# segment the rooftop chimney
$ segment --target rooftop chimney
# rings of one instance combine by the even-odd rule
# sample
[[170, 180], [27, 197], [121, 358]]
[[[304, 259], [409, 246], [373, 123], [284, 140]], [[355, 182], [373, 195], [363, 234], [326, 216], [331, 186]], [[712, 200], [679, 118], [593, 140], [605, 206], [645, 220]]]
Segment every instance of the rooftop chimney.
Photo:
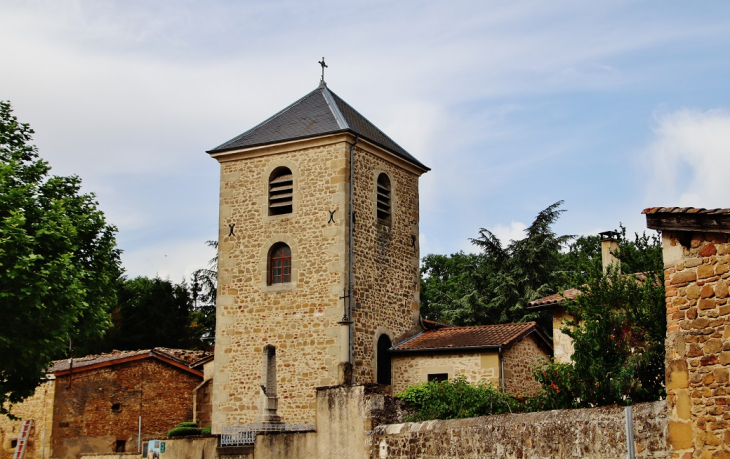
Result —
[[599, 236], [601, 243], [602, 265], [604, 274], [608, 272], [609, 266], [614, 265], [620, 274], [620, 261], [613, 254], [619, 250], [618, 241], [618, 233], [613, 231], [599, 232]]

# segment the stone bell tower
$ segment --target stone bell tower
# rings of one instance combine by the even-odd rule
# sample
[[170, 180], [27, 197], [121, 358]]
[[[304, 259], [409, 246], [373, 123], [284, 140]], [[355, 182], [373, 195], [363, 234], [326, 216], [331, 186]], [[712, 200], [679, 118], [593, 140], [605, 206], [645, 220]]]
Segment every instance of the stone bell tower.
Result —
[[316, 386], [366, 382], [390, 383], [390, 363], [385, 351], [394, 343], [417, 332], [419, 312], [419, 221], [418, 180], [427, 168], [320, 82], [319, 87], [260, 124], [208, 152], [221, 166], [217, 319], [213, 400], [213, 431], [217, 433], [222, 426], [274, 420], [289, 423], [314, 423]]

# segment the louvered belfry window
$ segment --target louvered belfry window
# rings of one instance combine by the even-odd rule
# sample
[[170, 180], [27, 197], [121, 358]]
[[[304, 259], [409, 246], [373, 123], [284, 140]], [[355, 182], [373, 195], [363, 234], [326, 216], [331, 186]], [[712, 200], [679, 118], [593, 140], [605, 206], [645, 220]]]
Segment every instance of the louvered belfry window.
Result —
[[391, 185], [390, 180], [385, 173], [381, 173], [378, 177], [377, 182], [377, 218], [382, 223], [390, 224], [391, 220]]
[[292, 213], [293, 209], [293, 176], [289, 168], [283, 167], [279, 167], [272, 172], [269, 181], [269, 194], [268, 198], [269, 206], [269, 215], [279, 215]]
[[270, 251], [268, 263], [269, 267], [269, 285], [271, 285], [291, 282], [291, 252], [290, 247], [283, 243], [275, 244]]

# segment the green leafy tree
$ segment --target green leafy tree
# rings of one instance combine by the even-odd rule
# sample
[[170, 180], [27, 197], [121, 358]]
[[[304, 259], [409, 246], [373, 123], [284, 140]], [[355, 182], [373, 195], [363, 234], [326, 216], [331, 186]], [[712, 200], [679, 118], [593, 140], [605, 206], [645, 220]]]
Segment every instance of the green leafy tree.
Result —
[[478, 312], [485, 309], [480, 306], [483, 300], [482, 291], [488, 291], [490, 276], [485, 271], [491, 266], [483, 261], [484, 257], [477, 254], [467, 254], [460, 252], [449, 256], [430, 254], [423, 258], [421, 270], [421, 313], [424, 318], [464, 324], [485, 322], [489, 318], [479, 316]]
[[536, 320], [550, 333], [545, 314], [527, 313], [526, 306], [530, 301], [555, 292], [564, 284], [565, 276], [560, 271], [562, 261], [561, 250], [570, 240], [572, 236], [558, 236], [551, 228], [563, 211], [562, 200], [541, 211], [525, 232], [525, 238], [509, 242], [506, 247], [490, 230], [480, 229], [478, 238], [471, 240], [482, 252], [474, 255], [460, 253], [449, 256], [429, 255], [425, 257], [421, 272], [422, 276], [421, 302], [428, 318], [445, 321], [457, 325], [477, 325]]
[[[563, 288], [579, 288], [591, 279], [601, 276], [603, 271], [602, 265], [601, 242], [598, 236], [592, 235], [588, 236], [581, 236], [569, 243], [567, 252], [559, 255], [560, 259], [559, 276], [562, 280]], [[641, 235], [635, 234], [633, 239], [627, 237], [626, 228], [620, 224], [618, 230], [612, 231], [620, 249], [614, 255], [621, 260], [621, 272], [625, 274], [649, 272], [662, 269], [662, 263], [661, 246], [656, 235], [651, 236], [644, 233]]]
[[552, 226], [564, 211], [559, 208], [564, 201], [559, 201], [540, 212], [530, 226], [525, 230], [526, 238], [511, 242], [503, 248], [500, 240], [489, 230], [481, 229], [479, 238], [471, 239], [473, 243], [482, 249], [484, 254], [494, 266], [494, 275], [491, 280], [493, 288], [491, 297], [487, 307], [498, 316], [498, 323], [517, 322], [536, 317], [527, 317], [526, 309], [527, 303], [555, 292], [563, 284], [559, 273], [561, 248], [567, 244], [573, 236], [567, 235], [559, 236], [552, 230]]
[[621, 272], [612, 268], [607, 274], [598, 273], [592, 276], [581, 287], [582, 294], [568, 305], [568, 310], [576, 318], [563, 330], [573, 339], [575, 351], [570, 364], [545, 363], [534, 370], [534, 375], [543, 387], [542, 393], [531, 402], [534, 409], [551, 409], [635, 403], [656, 400], [664, 396], [664, 342], [666, 331], [666, 316], [661, 249], [658, 237], [638, 236], [632, 241], [627, 241], [622, 227], [617, 255], [621, 263]]
[[116, 302], [114, 285], [121, 272], [119, 252], [115, 239], [116, 228], [107, 223], [93, 195], [80, 193], [81, 181], [77, 176], [63, 177], [50, 175], [50, 166], [38, 156], [36, 147], [30, 144], [33, 131], [28, 125], [18, 122], [8, 102], [0, 102], [0, 356], [0, 413], [7, 413], [8, 403], [16, 403], [30, 395], [41, 381], [52, 360], [64, 354], [70, 340], [87, 339], [102, 334], [109, 322], [109, 310]]
[[157, 278], [138, 277], [133, 279], [120, 279], [117, 286], [118, 303], [112, 314], [112, 325], [103, 338], [85, 344], [83, 353], [108, 352], [112, 350], [131, 350], [164, 347], [187, 349], [201, 348], [203, 344], [200, 339], [205, 332], [205, 327], [198, 322], [191, 292], [186, 283], [176, 284], [170, 281]]
[[490, 384], [482, 381], [476, 384], [469, 384], [464, 377], [458, 377], [451, 380], [443, 381], [432, 381], [412, 386], [396, 396], [407, 403], [415, 412], [407, 418], [408, 421], [415, 422], [436, 419], [452, 419], [473, 417], [516, 412], [522, 409], [520, 403], [511, 395], [502, 392]]
[[215, 332], [216, 306], [217, 290], [217, 269], [218, 257], [217, 253], [218, 241], [205, 241], [209, 247], [216, 249], [216, 255], [208, 262], [208, 267], [197, 270], [192, 274], [191, 283], [191, 291], [193, 298], [195, 319], [197, 323], [205, 329], [203, 340], [210, 344], [214, 342]]

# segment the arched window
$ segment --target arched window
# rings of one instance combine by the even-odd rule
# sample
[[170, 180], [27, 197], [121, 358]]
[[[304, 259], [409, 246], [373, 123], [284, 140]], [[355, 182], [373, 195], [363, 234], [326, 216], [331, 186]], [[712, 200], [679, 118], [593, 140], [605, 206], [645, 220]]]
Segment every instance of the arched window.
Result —
[[378, 177], [376, 186], [377, 196], [377, 218], [381, 223], [390, 224], [391, 220], [391, 183], [389, 178], [385, 173], [381, 173]]
[[269, 215], [279, 215], [292, 213], [293, 209], [293, 176], [291, 170], [286, 167], [277, 167], [271, 174], [269, 178], [268, 201]]
[[388, 349], [392, 348], [392, 343], [388, 335], [382, 334], [379, 338], [377, 344], [377, 383], [380, 384], [391, 385], [391, 358]]
[[291, 282], [291, 250], [289, 246], [283, 243], [278, 243], [273, 246], [269, 252], [268, 265], [268, 284], [271, 285]]

